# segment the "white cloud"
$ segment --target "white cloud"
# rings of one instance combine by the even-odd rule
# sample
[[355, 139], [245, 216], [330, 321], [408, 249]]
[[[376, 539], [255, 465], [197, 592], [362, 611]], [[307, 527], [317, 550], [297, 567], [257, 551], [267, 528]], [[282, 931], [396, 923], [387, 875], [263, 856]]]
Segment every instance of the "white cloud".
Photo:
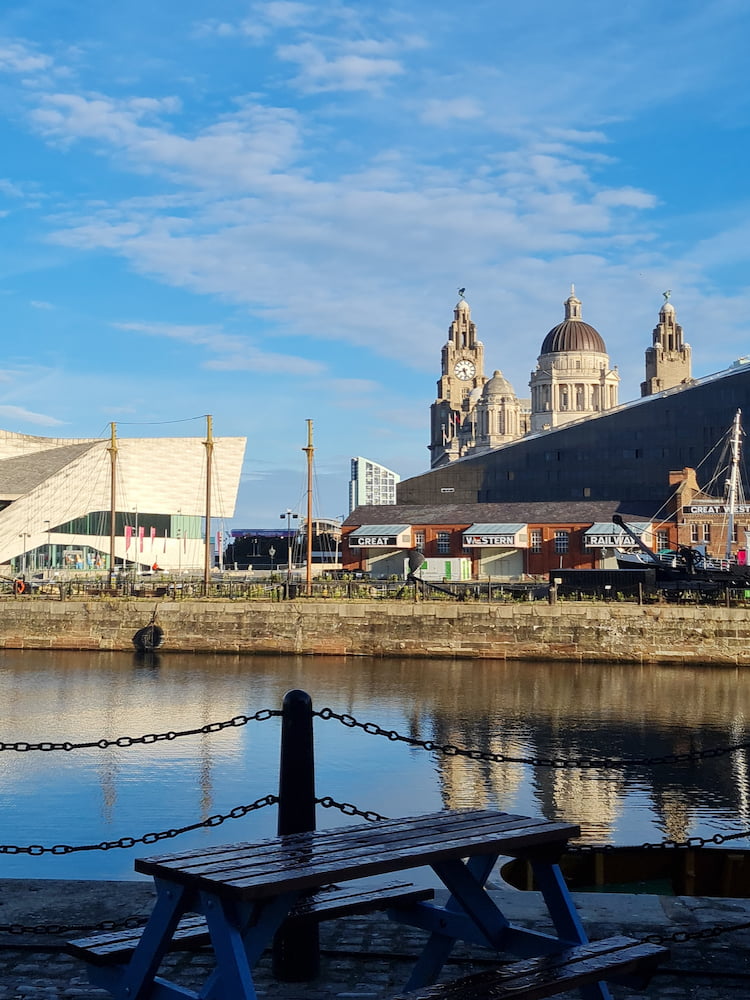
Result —
[[430, 99], [426, 103], [420, 117], [424, 123], [448, 127], [457, 121], [469, 121], [483, 117], [483, 112], [477, 100], [471, 96], [461, 98], [439, 99]]
[[206, 369], [234, 371], [247, 370], [265, 373], [285, 372], [288, 376], [318, 376], [325, 371], [325, 365], [305, 358], [260, 350], [247, 339], [234, 335], [227, 335], [217, 326], [200, 326], [160, 323], [132, 322], [120, 322], [111, 324], [117, 329], [149, 336], [168, 338], [193, 345], [207, 348], [209, 352], [220, 356], [204, 362]]
[[351, 51], [328, 58], [320, 47], [310, 42], [303, 43], [281, 46], [278, 50], [278, 58], [297, 64], [300, 73], [291, 81], [304, 91], [312, 93], [338, 90], [380, 92], [385, 84], [405, 72], [401, 62], [390, 58], [364, 56]]
[[19, 74], [47, 71], [53, 66], [53, 60], [47, 55], [38, 53], [23, 41], [5, 41], [0, 43], [0, 72]]
[[48, 415], [29, 410], [18, 406], [4, 404], [0, 404], [0, 416], [13, 422], [28, 423], [43, 426], [57, 426], [62, 425], [63, 421]]

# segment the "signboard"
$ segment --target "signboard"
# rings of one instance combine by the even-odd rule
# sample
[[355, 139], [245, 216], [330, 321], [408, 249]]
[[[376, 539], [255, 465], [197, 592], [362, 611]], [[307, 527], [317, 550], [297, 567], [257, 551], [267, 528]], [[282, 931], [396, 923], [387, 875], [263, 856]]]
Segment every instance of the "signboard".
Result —
[[632, 538], [628, 535], [624, 533], [613, 533], [609, 534], [585, 534], [584, 539], [585, 547], [589, 548], [594, 547], [615, 547], [619, 548], [636, 547]]
[[[730, 513], [730, 505], [723, 503], [718, 503], [714, 504], [697, 504], [682, 506], [682, 514], [703, 515], [726, 515]], [[737, 504], [734, 508], [734, 514], [746, 515], [750, 514], [750, 504]]]
[[466, 547], [482, 547], [486, 546], [501, 547], [513, 547], [518, 544], [515, 533], [509, 534], [494, 534], [484, 535], [464, 534], [463, 539], [463, 545]]
[[398, 547], [398, 540], [397, 536], [379, 536], [375, 535], [369, 536], [361, 536], [349, 535], [349, 547]]

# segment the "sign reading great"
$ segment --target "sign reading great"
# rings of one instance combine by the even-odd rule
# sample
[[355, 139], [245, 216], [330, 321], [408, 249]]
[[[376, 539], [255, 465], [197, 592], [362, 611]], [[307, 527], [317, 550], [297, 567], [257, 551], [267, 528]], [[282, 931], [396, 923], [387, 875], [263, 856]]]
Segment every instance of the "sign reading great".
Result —
[[[705, 515], [716, 514], [725, 515], [730, 513], [730, 505], [722, 503], [717, 503], [713, 504], [695, 504], [682, 506], [682, 514]], [[738, 514], [745, 515], [750, 514], [750, 504], [738, 504], [733, 507], [734, 514]]]
[[398, 543], [397, 536], [391, 535], [374, 535], [370, 536], [360, 535], [351, 535], [349, 541], [350, 547], [396, 547]]

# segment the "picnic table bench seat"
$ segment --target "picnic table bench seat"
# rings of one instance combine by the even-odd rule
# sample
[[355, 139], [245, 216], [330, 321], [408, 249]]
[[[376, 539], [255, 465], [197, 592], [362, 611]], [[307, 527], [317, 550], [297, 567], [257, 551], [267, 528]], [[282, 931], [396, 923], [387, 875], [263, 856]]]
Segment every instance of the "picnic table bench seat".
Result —
[[658, 965], [670, 953], [664, 947], [622, 936], [617, 936], [576, 946], [554, 954], [525, 959], [445, 983], [429, 986], [392, 999], [395, 1000], [514, 1000], [541, 1000], [594, 982], [615, 980], [639, 989], [646, 984]]
[[[410, 882], [390, 881], [359, 886], [351, 884], [326, 886], [300, 897], [286, 919], [291, 922], [313, 921], [318, 922], [339, 917], [360, 915], [380, 909], [394, 908], [434, 898], [433, 888], [419, 887]], [[142, 934], [143, 927], [135, 927], [93, 935], [69, 941], [66, 949], [69, 953], [97, 967], [125, 963], [131, 956]], [[183, 916], [172, 940], [171, 951], [190, 950], [209, 944], [210, 938], [205, 917], [197, 914]]]

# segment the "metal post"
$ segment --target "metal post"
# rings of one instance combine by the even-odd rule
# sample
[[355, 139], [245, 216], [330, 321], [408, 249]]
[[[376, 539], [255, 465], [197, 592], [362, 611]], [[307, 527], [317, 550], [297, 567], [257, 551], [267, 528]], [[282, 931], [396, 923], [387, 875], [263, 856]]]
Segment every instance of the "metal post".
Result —
[[[312, 704], [309, 694], [300, 690], [292, 690], [285, 695], [282, 707], [278, 821], [277, 831], [280, 836], [316, 830], [313, 743]], [[320, 966], [318, 923], [306, 922], [295, 927], [283, 924], [275, 936], [273, 946], [273, 972], [278, 980], [290, 982], [308, 981], [318, 975]]]

